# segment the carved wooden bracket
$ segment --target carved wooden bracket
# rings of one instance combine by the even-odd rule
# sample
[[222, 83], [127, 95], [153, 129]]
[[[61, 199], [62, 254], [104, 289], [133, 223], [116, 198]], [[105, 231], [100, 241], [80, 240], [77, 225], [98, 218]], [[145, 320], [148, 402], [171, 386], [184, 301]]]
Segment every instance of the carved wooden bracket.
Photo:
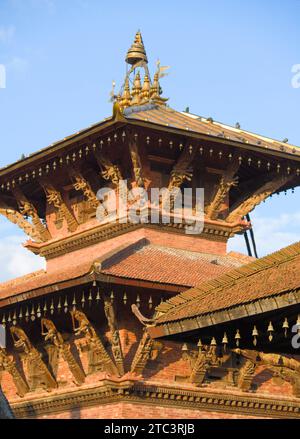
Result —
[[138, 374], [136, 375], [141, 375], [148, 362], [151, 357], [151, 352], [154, 346], [154, 341], [150, 336], [146, 329], [144, 329], [143, 335], [141, 339], [133, 360], [132, 363], [131, 368], [131, 372]]
[[145, 182], [143, 177], [142, 170], [142, 165], [138, 146], [137, 142], [137, 138], [133, 133], [129, 133], [129, 150], [131, 158], [133, 169], [134, 178], [136, 183], [138, 187], [144, 187]]
[[57, 387], [57, 383], [56, 381], [41, 358], [41, 354], [33, 346], [25, 333], [21, 328], [13, 326], [10, 329], [14, 342], [15, 347], [22, 350], [23, 354], [22, 356], [26, 363], [26, 370], [27, 380], [30, 386], [30, 390], [34, 390], [40, 387], [45, 388], [49, 391]]
[[192, 164], [194, 158], [196, 154], [196, 149], [194, 146], [191, 151], [190, 145], [186, 144], [178, 160], [174, 166], [171, 172], [171, 176], [168, 185], [168, 190], [171, 191], [174, 189], [178, 188], [186, 181], [191, 181], [193, 175]]
[[110, 299], [106, 298], [104, 300], [104, 309], [110, 330], [111, 335], [112, 351], [117, 368], [120, 376], [124, 375], [124, 362], [122, 349], [120, 340], [119, 331], [117, 327], [117, 323], [114, 308], [112, 303]]
[[211, 201], [207, 207], [206, 214], [207, 218], [215, 220], [218, 218], [220, 211], [221, 206], [229, 192], [232, 187], [237, 185], [238, 181], [237, 177], [234, 176], [237, 172], [240, 165], [236, 157], [234, 157], [228, 167], [222, 175], [221, 180], [216, 189]]
[[22, 214], [18, 211], [17, 210], [6, 207], [1, 207], [0, 210], [0, 214], [4, 216], [11, 222], [19, 227], [24, 233], [30, 237], [33, 241], [40, 242], [42, 241], [41, 236], [39, 232], [34, 225], [32, 225], [29, 221], [25, 220]]
[[57, 329], [52, 321], [44, 318], [43, 317], [41, 321], [42, 329], [42, 334], [46, 341], [52, 342], [55, 347], [59, 350], [59, 352], [67, 363], [71, 372], [75, 379], [76, 384], [80, 385], [84, 383], [85, 379], [85, 374], [76, 360], [70, 349], [70, 344], [64, 341], [63, 337]]
[[13, 194], [17, 201], [20, 211], [24, 216], [28, 216], [32, 218], [32, 223], [35, 228], [38, 235], [39, 235], [42, 242], [45, 242], [51, 239], [51, 236], [48, 229], [42, 222], [35, 207], [27, 198], [23, 193], [21, 189], [18, 186], [13, 189]]
[[78, 227], [78, 223], [73, 213], [66, 204], [61, 194], [51, 183], [44, 179], [40, 181], [42, 185], [46, 194], [47, 201], [49, 205], [53, 205], [57, 209], [58, 219], [62, 220], [65, 219], [67, 223], [69, 232], [75, 232]]
[[256, 364], [248, 358], [245, 363], [240, 370], [238, 378], [237, 384], [240, 389], [244, 391], [248, 391], [251, 389], [255, 372], [256, 368]]
[[116, 187], [121, 179], [122, 181], [122, 175], [120, 170], [118, 166], [117, 165], [113, 165], [109, 158], [102, 153], [98, 152], [100, 151], [95, 150], [94, 153], [96, 159], [99, 166], [101, 170], [101, 176], [106, 180], [111, 181]]
[[[95, 330], [84, 313], [81, 311], [76, 310], [71, 312], [73, 323], [74, 330], [76, 335], [83, 335], [85, 339], [90, 355], [90, 372], [95, 371], [97, 365], [109, 374], [118, 376], [119, 374], [117, 369], [115, 365], [106, 350], [102, 342], [98, 336]], [[79, 327], [75, 327], [75, 320], [79, 323]]]
[[78, 168], [74, 168], [69, 166], [68, 169], [69, 174], [73, 182], [73, 186], [76, 191], [81, 191], [83, 194], [85, 198], [90, 204], [93, 209], [97, 209], [100, 203], [90, 184], [89, 183], [83, 176]]
[[247, 194], [237, 203], [231, 207], [230, 212], [226, 219], [227, 222], [234, 222], [241, 219], [245, 215], [250, 212], [259, 204], [279, 189], [291, 179], [294, 177], [290, 175], [283, 176], [279, 175], [272, 180], [264, 183], [250, 196]]
[[7, 353], [5, 349], [0, 347], [0, 367], [7, 371], [12, 377], [17, 390], [17, 394], [21, 397], [22, 397], [29, 391], [29, 387], [27, 383], [23, 378], [17, 367], [16, 367], [14, 359], [10, 356]]
[[209, 368], [209, 358], [206, 351], [201, 351], [203, 350], [199, 349], [199, 352], [195, 362], [194, 363], [191, 374], [189, 378], [190, 382], [199, 386], [203, 384], [206, 374], [206, 373]]
[[[287, 357], [283, 355], [277, 354], [260, 352], [252, 350], [237, 350], [238, 353], [244, 357], [247, 361], [245, 365], [245, 369], [246, 381], [247, 382], [247, 375], [251, 375], [253, 367], [255, 368], [258, 365], [263, 365], [273, 372], [275, 376], [281, 377], [282, 379], [291, 383], [293, 388], [294, 395], [298, 397], [300, 396], [300, 362], [292, 358]], [[250, 370], [247, 373], [247, 367]], [[245, 384], [247, 387], [247, 383]]]

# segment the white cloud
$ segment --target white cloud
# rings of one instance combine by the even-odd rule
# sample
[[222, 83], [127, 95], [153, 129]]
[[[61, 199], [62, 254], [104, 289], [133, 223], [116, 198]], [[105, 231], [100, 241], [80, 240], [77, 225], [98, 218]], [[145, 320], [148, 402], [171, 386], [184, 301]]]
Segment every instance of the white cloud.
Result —
[[15, 28], [14, 26], [10, 26], [4, 27], [5, 26], [0, 26], [0, 43], [5, 43], [10, 42], [13, 38], [15, 34]]
[[6, 64], [7, 70], [7, 71], [11, 71], [19, 75], [20, 73], [21, 75], [27, 72], [29, 67], [29, 63], [27, 59], [21, 57], [15, 56]]
[[24, 236], [10, 235], [0, 239], [0, 264], [1, 268], [0, 277], [0, 282], [1, 282], [30, 273], [37, 270], [45, 268], [45, 260], [33, 254], [23, 247], [22, 244], [25, 241]]

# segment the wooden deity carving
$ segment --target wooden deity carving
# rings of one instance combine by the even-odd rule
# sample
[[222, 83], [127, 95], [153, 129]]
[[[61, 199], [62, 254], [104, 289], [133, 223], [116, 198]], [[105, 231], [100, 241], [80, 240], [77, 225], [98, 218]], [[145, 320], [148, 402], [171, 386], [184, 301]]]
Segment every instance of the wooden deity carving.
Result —
[[120, 340], [119, 331], [117, 327], [115, 312], [113, 305], [110, 299], [105, 298], [104, 303], [104, 309], [110, 330], [111, 336], [112, 351], [116, 365], [118, 369], [119, 375], [124, 375], [124, 365], [123, 354]]
[[180, 188], [185, 181], [191, 182], [193, 175], [193, 161], [196, 152], [196, 148], [190, 145], [186, 144], [183, 151], [180, 156], [171, 173], [168, 185], [168, 193], [162, 197], [161, 204], [162, 208], [167, 207], [170, 202], [170, 210], [172, 211], [174, 207], [175, 200]]
[[21, 229], [22, 229], [24, 233], [30, 237], [33, 241], [40, 242], [42, 241], [40, 234], [36, 228], [36, 227], [32, 225], [29, 221], [25, 220], [22, 214], [16, 210], [9, 208], [5, 208], [1, 207], [0, 210], [0, 214], [4, 216], [11, 222], [16, 225]]
[[[111, 375], [119, 375], [118, 371], [115, 365], [111, 359], [104, 346], [102, 342], [98, 336], [94, 328], [84, 313], [80, 311], [76, 310], [71, 312], [71, 314], [73, 321], [73, 327], [76, 335], [81, 335], [85, 338], [86, 346], [88, 350], [89, 360], [89, 373], [100, 371], [104, 371]], [[78, 321], [79, 326], [75, 327], [75, 321]]]
[[192, 163], [196, 152], [196, 148], [186, 144], [183, 151], [180, 156], [172, 171], [171, 170], [171, 175], [168, 186], [168, 189], [170, 192], [177, 188], [180, 188], [182, 184], [186, 181], [191, 181], [193, 174]]
[[78, 223], [73, 213], [66, 204], [60, 192], [53, 187], [46, 179], [40, 181], [43, 186], [45, 191], [48, 204], [53, 206], [56, 210], [56, 222], [57, 228], [62, 228], [63, 220], [65, 219], [67, 223], [68, 229], [71, 232], [75, 232], [78, 227]]
[[138, 147], [137, 140], [137, 135], [132, 135], [134, 134], [130, 133], [129, 140], [129, 150], [131, 158], [133, 168], [134, 180], [137, 186], [143, 188], [145, 184], [145, 182], [142, 173], [142, 165]]
[[221, 206], [224, 201], [229, 193], [231, 188], [238, 185], [238, 177], [235, 177], [235, 173], [236, 174], [240, 165], [236, 157], [234, 157], [231, 163], [228, 167], [223, 174], [210, 203], [209, 204], [206, 209], [206, 214], [207, 218], [215, 220], [218, 218], [220, 211]]
[[111, 182], [114, 186], [118, 185], [120, 180], [122, 180], [122, 176], [120, 168], [112, 163], [109, 158], [102, 153], [95, 151], [94, 153], [97, 161], [101, 169], [101, 176], [106, 180]]
[[138, 374], [136, 375], [141, 375], [149, 359], [150, 359], [152, 350], [155, 342], [154, 341], [146, 330], [144, 330], [143, 335], [138, 346], [137, 350], [132, 363], [131, 368], [131, 372]]
[[77, 361], [72, 353], [70, 348], [70, 344], [64, 341], [63, 337], [57, 329], [52, 321], [44, 318], [43, 317], [41, 321], [42, 329], [42, 334], [46, 341], [50, 341], [54, 346], [57, 350], [59, 355], [61, 355], [67, 363], [71, 372], [74, 377], [75, 383], [79, 385], [83, 384], [85, 379], [85, 375]]
[[41, 357], [41, 355], [33, 346], [25, 333], [21, 328], [15, 327], [11, 327], [10, 329], [14, 342], [15, 347], [22, 351], [21, 357], [23, 361], [25, 372], [26, 377], [31, 391], [41, 388], [45, 389], [49, 391], [57, 387], [57, 384]]
[[52, 238], [46, 226], [42, 222], [35, 207], [26, 197], [23, 193], [19, 186], [13, 189], [13, 193], [17, 201], [21, 214], [26, 217], [31, 217], [32, 221], [32, 224], [35, 228], [40, 238], [40, 241], [45, 242]]
[[84, 197], [84, 201], [77, 204], [78, 214], [78, 220], [80, 224], [84, 223], [90, 219], [96, 216], [96, 212], [100, 202], [97, 198], [96, 194], [93, 190], [89, 182], [82, 174], [78, 166], [73, 167], [69, 166], [68, 171], [73, 184], [75, 190], [82, 193]]
[[[141, 375], [147, 364], [149, 360], [153, 360], [157, 358], [159, 354], [163, 347], [163, 344], [159, 342], [152, 339], [146, 329], [144, 329], [143, 334], [132, 362], [131, 368], [131, 372]], [[147, 318], [143, 316], [138, 307], [134, 303], [131, 307], [133, 313], [142, 324], [144, 326], [148, 326], [153, 324], [154, 320], [151, 318]]]
[[5, 349], [0, 347], [0, 369], [2, 369], [8, 372], [12, 377], [17, 390], [17, 394], [21, 397], [22, 397], [29, 391], [29, 387], [16, 366], [14, 359], [10, 356], [7, 353]]
[[268, 181], [261, 186], [250, 196], [248, 194], [244, 196], [244, 198], [235, 205], [231, 207], [230, 212], [226, 219], [227, 222], [232, 222], [236, 221], [240, 219], [248, 213], [251, 212], [254, 208], [289, 181], [293, 176], [289, 175], [284, 176], [280, 175], [272, 180]]

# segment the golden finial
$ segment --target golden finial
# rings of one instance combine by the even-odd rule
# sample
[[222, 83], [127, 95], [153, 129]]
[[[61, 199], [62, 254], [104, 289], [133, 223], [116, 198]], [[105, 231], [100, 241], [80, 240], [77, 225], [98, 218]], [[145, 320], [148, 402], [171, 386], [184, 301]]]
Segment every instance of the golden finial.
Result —
[[139, 31], [135, 34], [135, 38], [134, 42], [128, 51], [126, 57], [125, 61], [129, 64], [134, 65], [142, 61], [143, 62], [148, 63], [148, 61], [145, 49], [142, 38], [141, 32]]
[[148, 101], [150, 96], [150, 81], [148, 75], [145, 75], [144, 77], [144, 81], [141, 94], [143, 100]]
[[134, 84], [131, 95], [132, 95], [132, 105], [136, 105], [140, 103], [141, 97], [141, 91], [142, 87], [141, 86], [141, 81], [140, 74], [138, 71], [137, 73], [134, 80]]
[[159, 97], [160, 93], [160, 89], [158, 73], [155, 73], [153, 83], [151, 87], [151, 90], [150, 94], [152, 99]]
[[126, 78], [124, 86], [124, 90], [120, 101], [120, 106], [123, 108], [125, 108], [129, 106], [131, 102], [131, 98], [129, 82], [129, 78]]

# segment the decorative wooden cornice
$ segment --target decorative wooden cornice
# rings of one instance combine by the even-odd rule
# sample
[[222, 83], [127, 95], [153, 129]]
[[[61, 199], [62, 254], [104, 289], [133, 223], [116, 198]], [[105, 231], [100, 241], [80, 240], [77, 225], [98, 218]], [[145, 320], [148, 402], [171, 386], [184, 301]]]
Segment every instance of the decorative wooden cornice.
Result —
[[82, 407], [98, 407], [101, 411], [101, 405], [124, 403], [164, 407], [170, 407], [199, 411], [224, 413], [269, 418], [300, 418], [300, 403], [296, 400], [248, 395], [236, 395], [225, 391], [219, 392], [212, 392], [201, 389], [194, 390], [172, 386], [146, 384], [133, 380], [125, 380], [120, 382], [105, 380], [99, 385], [92, 387], [70, 391], [58, 395], [44, 396], [28, 401], [11, 401], [11, 406], [17, 418], [27, 418], [53, 415], [57, 413], [67, 412]]
[[[158, 230], [162, 232], [167, 232], [183, 234], [184, 232], [183, 224], [155, 224], [109, 223], [104, 225], [100, 225], [85, 231], [54, 241], [42, 245], [38, 245], [32, 242], [26, 242], [26, 248], [36, 254], [49, 259], [62, 255], [75, 250], [84, 248], [89, 246], [140, 228], [148, 228]], [[212, 241], [225, 242], [236, 233], [241, 231], [246, 227], [241, 223], [235, 223], [231, 224], [223, 222], [216, 222], [205, 221], [202, 233], [198, 235], [194, 235], [194, 239], [207, 239]]]
[[[75, 250], [84, 248], [89, 246], [141, 228], [148, 228], [158, 230], [162, 232], [167, 232], [183, 234], [184, 232], [183, 224], [177, 224], [173, 223], [165, 224], [134, 224], [130, 223], [109, 223], [104, 225], [100, 225], [65, 238], [40, 245], [30, 242], [26, 242], [26, 248], [36, 254], [49, 259], [62, 255]], [[194, 239], [207, 239], [212, 241], [225, 242], [236, 233], [241, 231], [247, 226], [239, 222], [231, 224], [220, 221], [205, 221], [202, 233], [194, 236]]]

